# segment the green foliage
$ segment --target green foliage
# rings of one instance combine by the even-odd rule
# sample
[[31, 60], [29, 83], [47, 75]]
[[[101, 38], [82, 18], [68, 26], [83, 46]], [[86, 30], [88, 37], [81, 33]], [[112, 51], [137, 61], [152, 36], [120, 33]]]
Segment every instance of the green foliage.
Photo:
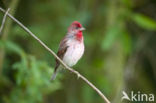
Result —
[[125, 53], [128, 54], [130, 54], [132, 51], [132, 39], [130, 35], [126, 30], [125, 32], [121, 32], [124, 34], [122, 34], [120, 39], [122, 42], [122, 44], [124, 48], [123, 48]]
[[[25, 103], [36, 103], [34, 102], [42, 103], [43, 101], [43, 94], [46, 95], [47, 95], [56, 90], [61, 88], [61, 84], [58, 82], [56, 82], [52, 84], [50, 81], [50, 77], [52, 73], [52, 68], [49, 68], [45, 62], [41, 61], [36, 61], [36, 59], [32, 56], [28, 56], [28, 58], [26, 58], [23, 54], [21, 61], [14, 64], [13, 67], [14, 69], [18, 71], [15, 76], [17, 85], [13, 91], [11, 92], [10, 99], [5, 97], [5, 99], [6, 103], [10, 103], [15, 102], [20, 103], [24, 102]], [[18, 100], [14, 99], [17, 98]]]
[[7, 48], [9, 52], [13, 52], [20, 55], [21, 57], [24, 53], [24, 51], [16, 44], [12, 42], [8, 41], [6, 42], [4, 42], [4, 44], [6, 48], [6, 50]]
[[131, 17], [133, 21], [141, 27], [148, 30], [156, 30], [156, 21], [147, 16], [140, 14], [135, 13], [135, 15], [134, 13]]
[[13, 88], [15, 89], [13, 89], [8, 97], [4, 96], [3, 98], [5, 102], [6, 103], [29, 103], [42, 103], [43, 101], [43, 94], [46, 95], [50, 94], [50, 93], [55, 91], [61, 88], [61, 85], [59, 81], [57, 81], [53, 83], [51, 83], [50, 78], [52, 74], [52, 68], [48, 66], [48, 65], [46, 62], [38, 60], [33, 56], [26, 54], [19, 46], [12, 42], [9, 41], [7, 42], [0, 43], [2, 45], [11, 53], [13, 52], [18, 55], [19, 55], [21, 60], [17, 62], [16, 62], [12, 65], [13, 69], [13, 71], [17, 71], [16, 72], [14, 75], [14, 76], [16, 83]]
[[114, 25], [116, 26], [111, 27], [106, 31], [104, 39], [102, 43], [102, 48], [103, 50], [107, 50], [110, 49], [117, 38], [119, 35], [120, 37], [121, 31], [121, 30], [119, 26], [118, 25]]

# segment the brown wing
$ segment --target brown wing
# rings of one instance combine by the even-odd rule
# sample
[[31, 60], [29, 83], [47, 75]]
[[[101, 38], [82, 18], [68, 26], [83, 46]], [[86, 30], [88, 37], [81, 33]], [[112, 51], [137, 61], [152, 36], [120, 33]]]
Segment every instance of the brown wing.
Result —
[[[64, 38], [61, 42], [59, 48], [58, 53], [57, 51], [57, 56], [62, 60], [65, 53], [68, 47], [66, 44], [67, 40], [67, 39]], [[60, 64], [60, 63], [56, 58], [56, 62], [55, 71], [56, 71], [58, 67]]]

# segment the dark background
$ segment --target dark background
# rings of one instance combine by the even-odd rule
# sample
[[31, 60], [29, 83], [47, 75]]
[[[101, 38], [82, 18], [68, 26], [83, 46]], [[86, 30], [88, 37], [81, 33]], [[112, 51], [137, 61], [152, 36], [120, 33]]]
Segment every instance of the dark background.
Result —
[[[13, 15], [33, 32], [38, 37], [52, 49], [56, 52], [60, 41], [66, 33], [69, 25], [76, 20], [82, 23], [82, 25], [87, 29], [84, 31], [85, 53], [81, 60], [73, 67], [99, 88], [108, 98], [108, 99], [114, 103], [121, 103], [121, 98], [123, 89], [129, 96], [131, 91], [138, 93], [138, 91], [145, 94], [156, 94], [156, 0], [0, 0], [0, 6], [4, 8], [4, 9], [11, 8], [9, 13]], [[8, 18], [7, 19], [2, 34], [0, 34], [0, 103], [103, 103], [102, 99], [96, 92], [80, 79], [79, 79], [73, 74], [65, 70], [59, 73], [56, 80], [52, 82], [50, 80], [55, 64], [54, 57], [47, 51], [35, 40], [18, 25]], [[0, 25], [2, 20], [4, 13], [0, 12]], [[122, 101], [126, 103], [126, 100]]]

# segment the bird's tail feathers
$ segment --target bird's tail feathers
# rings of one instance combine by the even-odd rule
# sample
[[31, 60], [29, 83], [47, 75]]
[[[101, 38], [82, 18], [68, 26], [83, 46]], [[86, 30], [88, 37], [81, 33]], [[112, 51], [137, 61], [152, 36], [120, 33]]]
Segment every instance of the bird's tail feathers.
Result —
[[55, 70], [51, 78], [51, 80], [55, 80], [57, 73]]
[[60, 66], [56, 66], [53, 74], [51, 78], [51, 80], [55, 80], [59, 67]]

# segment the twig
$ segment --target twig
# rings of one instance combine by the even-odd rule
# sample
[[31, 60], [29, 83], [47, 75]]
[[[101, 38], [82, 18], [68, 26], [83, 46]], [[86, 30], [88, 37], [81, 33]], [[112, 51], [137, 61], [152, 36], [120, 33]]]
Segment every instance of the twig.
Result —
[[[106, 103], [110, 103], [110, 102], [100, 90], [89, 81], [83, 76], [78, 72], [71, 68], [66, 65], [53, 51], [45, 44], [37, 37], [26, 27], [20, 22], [11, 15], [8, 13], [7, 16], [8, 16], [15, 22], [20, 26], [29, 34], [35, 39], [48, 51], [62, 64], [65, 68], [66, 69], [70, 71], [75, 74], [84, 81], [93, 89], [99, 94]], [[5, 12], [5, 10], [0, 7], [0, 11]]]
[[0, 36], [1, 34], [6, 20], [6, 17], [10, 9], [9, 7], [7, 10], [8, 11], [6, 11], [4, 16], [2, 22], [0, 29]]

